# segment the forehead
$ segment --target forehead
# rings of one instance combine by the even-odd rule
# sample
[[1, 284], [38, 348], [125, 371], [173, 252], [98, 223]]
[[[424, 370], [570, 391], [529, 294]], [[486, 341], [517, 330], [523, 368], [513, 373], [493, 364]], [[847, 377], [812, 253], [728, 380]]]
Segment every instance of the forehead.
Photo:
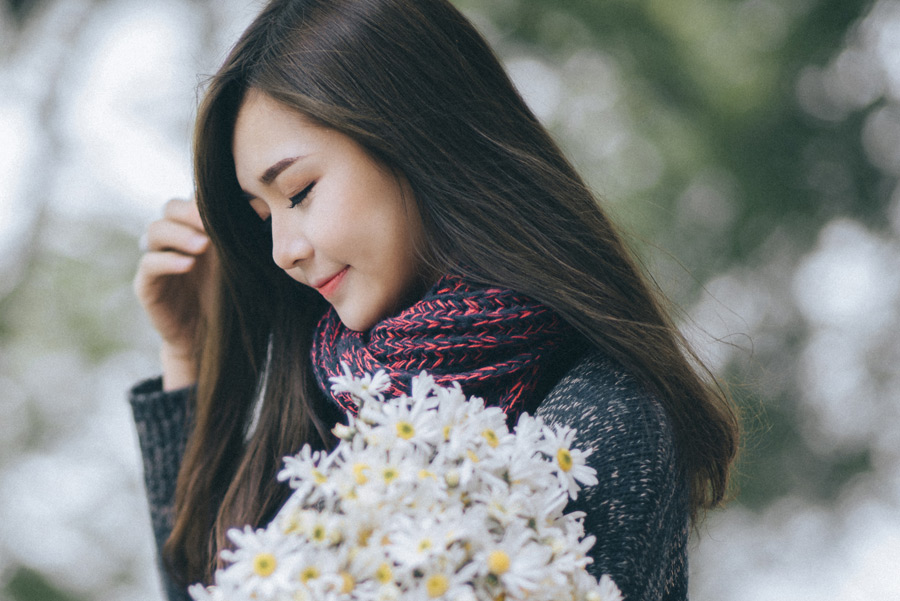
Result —
[[269, 167], [286, 158], [310, 154], [326, 145], [328, 137], [324, 129], [312, 123], [302, 114], [258, 91], [250, 90], [243, 101], [236, 117], [232, 141], [232, 150], [237, 176], [242, 185], [250, 185]]

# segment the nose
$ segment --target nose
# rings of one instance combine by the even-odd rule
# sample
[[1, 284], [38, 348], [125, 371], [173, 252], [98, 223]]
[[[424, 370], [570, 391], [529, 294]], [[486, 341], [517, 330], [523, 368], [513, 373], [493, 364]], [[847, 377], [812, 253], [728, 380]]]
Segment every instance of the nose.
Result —
[[302, 229], [293, 224], [288, 220], [276, 220], [273, 215], [272, 222], [272, 248], [273, 260], [278, 267], [286, 271], [296, 267], [305, 260], [311, 257], [313, 253], [313, 248], [307, 237], [303, 234]]

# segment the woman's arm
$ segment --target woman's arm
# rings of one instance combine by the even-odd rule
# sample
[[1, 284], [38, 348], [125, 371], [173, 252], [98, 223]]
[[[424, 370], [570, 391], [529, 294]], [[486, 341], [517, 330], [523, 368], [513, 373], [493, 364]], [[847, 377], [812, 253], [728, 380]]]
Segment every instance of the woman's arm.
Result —
[[144, 477], [152, 524], [163, 581], [164, 589], [170, 601], [179, 601], [189, 599], [185, 588], [174, 585], [161, 563], [161, 550], [171, 531], [174, 521], [175, 485], [192, 419], [191, 406], [193, 388], [187, 387], [172, 391], [163, 391], [161, 377], [139, 383], [129, 393], [129, 400], [134, 415], [142, 457]]
[[627, 601], [662, 600], [671, 601], [687, 599], [687, 547], [689, 516], [687, 486], [677, 464], [676, 452], [670, 424], [661, 405], [612, 362], [599, 355], [592, 355], [583, 360], [564, 376], [536, 411], [548, 424], [571, 426], [578, 430], [574, 445], [580, 449], [594, 448], [587, 464], [597, 469], [598, 485], [581, 490], [577, 500], [570, 503], [566, 511], [585, 511], [585, 531], [598, 539], [591, 552], [594, 562], [588, 569], [595, 575], [609, 574], [621, 589]]

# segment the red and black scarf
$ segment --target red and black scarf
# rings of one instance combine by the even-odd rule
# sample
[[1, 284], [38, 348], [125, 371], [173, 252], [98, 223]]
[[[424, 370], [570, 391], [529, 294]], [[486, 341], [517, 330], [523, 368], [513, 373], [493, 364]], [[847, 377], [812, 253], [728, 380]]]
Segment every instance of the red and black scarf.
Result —
[[341, 362], [347, 363], [355, 376], [384, 369], [393, 383], [387, 395], [396, 396], [409, 390], [410, 379], [426, 369], [441, 386], [458, 380], [465, 395], [483, 397], [487, 404], [500, 406], [512, 422], [523, 410], [532, 411], [559, 375], [559, 369], [580, 336], [551, 309], [524, 295], [505, 289], [477, 286], [454, 274], [440, 279], [421, 300], [394, 316], [381, 321], [366, 333], [351, 331], [342, 324], [333, 308], [328, 310], [317, 325], [311, 352], [314, 371], [319, 387], [345, 410], [356, 412], [356, 407], [347, 394], [332, 394], [329, 377], [342, 375]]

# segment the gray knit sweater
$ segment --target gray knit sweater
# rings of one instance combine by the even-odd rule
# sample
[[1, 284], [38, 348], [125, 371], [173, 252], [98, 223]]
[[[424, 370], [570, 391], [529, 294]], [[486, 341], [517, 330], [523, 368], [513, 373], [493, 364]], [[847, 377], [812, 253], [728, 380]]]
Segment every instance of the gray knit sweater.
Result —
[[[573, 446], [596, 449], [587, 462], [596, 469], [599, 484], [581, 491], [577, 501], [571, 502], [566, 511], [586, 511], [585, 530], [598, 538], [591, 554], [595, 562], [589, 568], [594, 575], [609, 574], [621, 589], [627, 601], [663, 600], [674, 601], [687, 599], [688, 494], [686, 482], [679, 469], [670, 423], [660, 403], [610, 360], [596, 353], [584, 357], [558, 382], [535, 412], [550, 424], [570, 425], [578, 430]], [[131, 390], [130, 397], [140, 442], [153, 529], [159, 549], [172, 528], [175, 481], [187, 436], [189, 390], [162, 393], [160, 379], [144, 381]], [[170, 601], [189, 600], [186, 591], [175, 586], [163, 573], [163, 584]]]

